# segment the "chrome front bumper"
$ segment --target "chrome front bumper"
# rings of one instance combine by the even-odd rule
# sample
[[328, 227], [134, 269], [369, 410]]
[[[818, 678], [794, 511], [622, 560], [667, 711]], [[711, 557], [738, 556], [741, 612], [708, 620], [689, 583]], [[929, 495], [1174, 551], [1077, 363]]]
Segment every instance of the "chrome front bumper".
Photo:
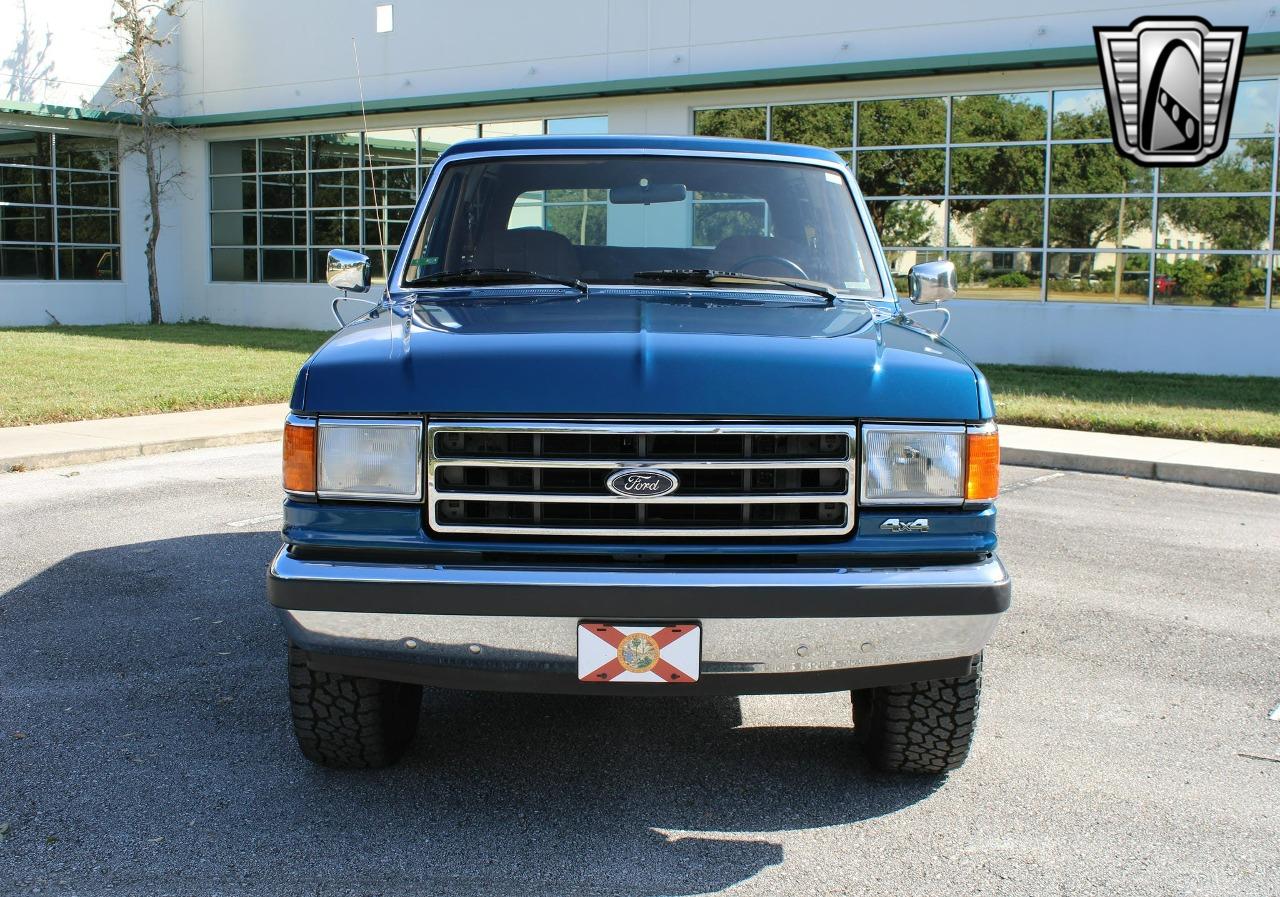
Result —
[[393, 565], [297, 559], [282, 549], [271, 565], [268, 590], [294, 643], [308, 654], [313, 667], [468, 688], [535, 691], [574, 691], [609, 687], [576, 681], [576, 638], [578, 621], [699, 622], [702, 628], [701, 692], [828, 691], [854, 680], [874, 684], [960, 674], [986, 644], [1009, 601], [1009, 576], [996, 557], [968, 565], [902, 568], [651, 570]]

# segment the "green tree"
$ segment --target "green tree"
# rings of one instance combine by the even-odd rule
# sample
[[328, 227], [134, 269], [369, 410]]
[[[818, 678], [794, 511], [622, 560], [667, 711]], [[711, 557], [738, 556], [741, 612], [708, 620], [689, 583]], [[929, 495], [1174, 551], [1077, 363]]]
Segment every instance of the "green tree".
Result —
[[770, 125], [770, 139], [777, 141], [834, 148], [848, 148], [852, 142], [852, 113], [853, 107], [851, 103], [819, 103], [773, 107]]
[[[1152, 174], [1120, 156], [1111, 143], [1101, 144], [1059, 144], [1052, 148], [1050, 177], [1052, 194], [1121, 194], [1150, 191]], [[1122, 243], [1126, 234], [1149, 223], [1151, 210], [1149, 201], [1099, 197], [1095, 199], [1059, 200], [1050, 204], [1050, 245], [1076, 248], [1093, 248], [1104, 242]], [[1109, 133], [1108, 115], [1105, 107], [1086, 112], [1060, 112], [1054, 118], [1054, 137], [1060, 139], [1083, 139]]]
[[701, 110], [695, 113], [695, 134], [701, 136], [713, 136], [762, 140], [766, 138], [766, 112], [764, 106], [723, 109]]
[[1170, 272], [1182, 293], [1193, 298], [1201, 298], [1206, 295], [1210, 279], [1207, 269], [1201, 262], [1191, 259], [1180, 259], [1173, 263]]
[[927, 246], [935, 242], [932, 237], [935, 221], [930, 211], [931, 205], [925, 202], [902, 201], [898, 202], [878, 202], [869, 204], [875, 226], [884, 246]]
[[[1173, 197], [1161, 202], [1161, 212], [1177, 227], [1204, 235], [1214, 248], [1233, 249], [1260, 249], [1265, 243], [1270, 229], [1270, 202], [1264, 198], [1235, 197], [1225, 198]], [[1212, 163], [1199, 169], [1164, 170], [1161, 174], [1163, 192], [1193, 192], [1229, 193], [1257, 190], [1263, 182], [1269, 190], [1271, 158], [1270, 140], [1241, 141]], [[1221, 255], [1214, 258], [1214, 277], [1205, 288], [1204, 294], [1216, 305], [1234, 305], [1240, 301], [1252, 285], [1251, 259], [1243, 255]]]
[[[1042, 203], [1019, 200], [995, 200], [982, 202], [971, 215], [976, 245], [997, 247], [1039, 246], [1043, 231]], [[968, 208], [972, 201], [953, 201], [953, 207]]]
[[[979, 148], [953, 146], [951, 179], [953, 196], [950, 203], [953, 219], [966, 219], [976, 245], [993, 246], [1039, 245], [1042, 229], [1043, 208], [1040, 202], [968, 199], [964, 195], [1038, 194], [1043, 192], [1045, 172], [1043, 148], [1030, 146], [1003, 146]], [[952, 143], [999, 142], [1044, 139], [1047, 126], [1047, 107], [1016, 95], [995, 94], [958, 97], [952, 103]]]
[[[1044, 140], [1047, 128], [1047, 96], [1043, 94], [1020, 95], [1016, 94], [982, 94], [954, 98], [952, 106], [952, 142], [957, 143]], [[1036, 99], [1045, 96], [1043, 104]]]
[[946, 141], [946, 104], [942, 98], [918, 98], [912, 99], [868, 101], [860, 104], [858, 111], [858, 143], [859, 147], [942, 144]]
[[546, 192], [545, 201], [549, 204], [545, 209], [546, 228], [566, 236], [573, 244], [581, 246], [604, 245], [607, 241], [607, 212], [604, 204], [608, 195], [603, 189], [553, 189]]
[[[857, 178], [864, 195], [871, 197], [942, 195], [945, 182], [945, 151], [941, 149], [888, 149], [860, 153], [857, 162]], [[860, 146], [920, 145], [945, 142], [946, 129], [946, 103], [937, 97], [863, 102], [859, 107], [858, 140]], [[870, 202], [869, 207], [873, 223], [885, 246], [926, 245], [937, 240], [931, 233], [936, 222], [926, 202]]]

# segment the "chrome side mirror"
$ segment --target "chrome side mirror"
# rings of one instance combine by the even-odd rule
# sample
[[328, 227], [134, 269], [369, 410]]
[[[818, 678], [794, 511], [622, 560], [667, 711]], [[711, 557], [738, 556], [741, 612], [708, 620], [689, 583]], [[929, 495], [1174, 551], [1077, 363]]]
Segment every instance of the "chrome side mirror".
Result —
[[326, 277], [329, 285], [344, 292], [365, 293], [371, 288], [371, 263], [369, 257], [354, 251], [343, 249], [334, 249], [327, 252]]
[[954, 298], [958, 290], [958, 279], [955, 265], [949, 261], [934, 261], [915, 265], [909, 270], [908, 277], [909, 292], [912, 303], [920, 305], [937, 303]]

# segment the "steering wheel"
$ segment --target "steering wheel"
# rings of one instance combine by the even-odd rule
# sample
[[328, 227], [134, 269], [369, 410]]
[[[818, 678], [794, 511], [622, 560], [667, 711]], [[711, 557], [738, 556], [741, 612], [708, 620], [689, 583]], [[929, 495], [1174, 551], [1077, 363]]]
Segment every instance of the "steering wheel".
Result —
[[810, 279], [806, 272], [799, 264], [792, 260], [778, 255], [755, 255], [738, 262], [733, 269], [747, 274], [746, 268], [751, 265], [762, 262], [774, 262], [794, 271], [796, 275], [803, 279]]

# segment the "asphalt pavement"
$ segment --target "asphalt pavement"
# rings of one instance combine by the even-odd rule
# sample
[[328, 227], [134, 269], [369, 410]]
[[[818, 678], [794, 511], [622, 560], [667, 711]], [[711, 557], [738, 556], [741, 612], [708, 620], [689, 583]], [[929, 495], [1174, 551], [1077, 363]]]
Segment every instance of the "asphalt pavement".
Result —
[[422, 730], [407, 759], [388, 771], [345, 773], [313, 768], [296, 751], [287, 719], [283, 633], [264, 597], [264, 571], [278, 540], [278, 448], [261, 445], [219, 448], [0, 477], [0, 894], [255, 895], [781, 895], [1280, 895], [1280, 711], [1280, 597], [1280, 496], [1097, 475], [1006, 467], [1001, 513], [1002, 556], [1015, 579], [1014, 604], [989, 648], [978, 738], [968, 765], [941, 782], [875, 775], [853, 751], [847, 694], [694, 699], [555, 697], [428, 692]]

